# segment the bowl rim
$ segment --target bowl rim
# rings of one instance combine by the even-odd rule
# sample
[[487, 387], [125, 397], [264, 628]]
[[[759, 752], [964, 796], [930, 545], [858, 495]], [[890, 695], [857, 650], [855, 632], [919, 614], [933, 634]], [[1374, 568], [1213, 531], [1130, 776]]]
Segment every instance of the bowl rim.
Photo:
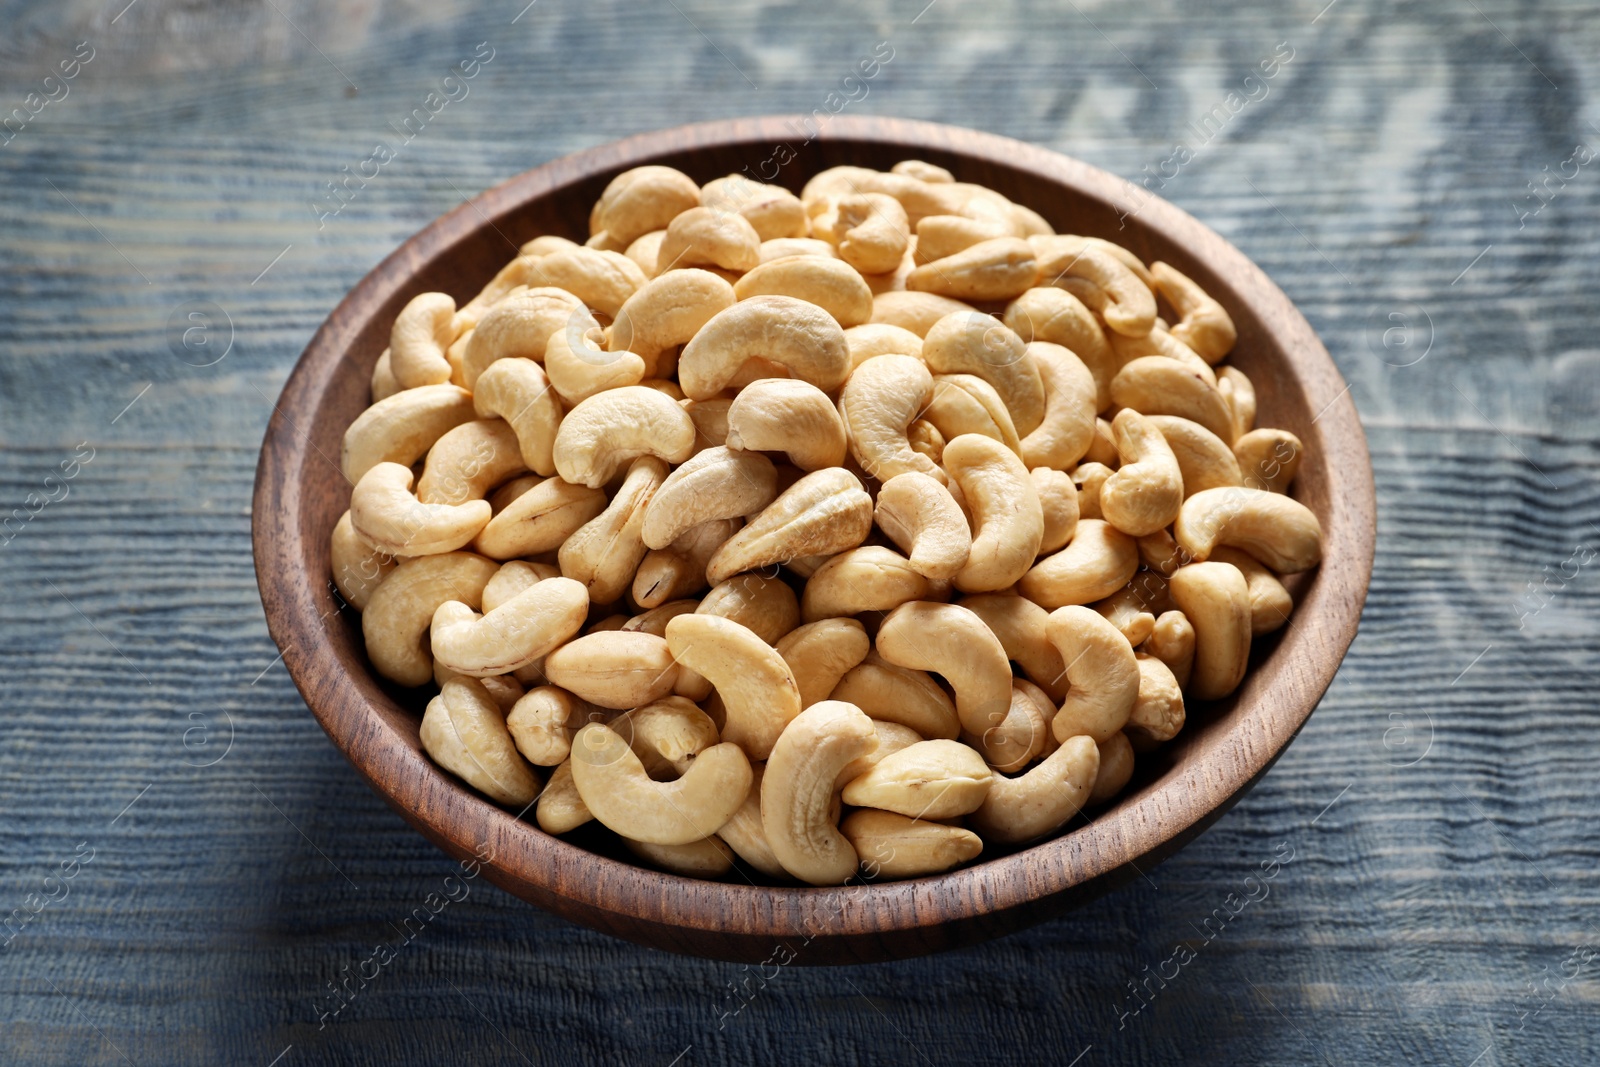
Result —
[[[371, 308], [391, 299], [421, 267], [482, 227], [559, 188], [696, 148], [793, 141], [802, 116], [777, 115], [706, 122], [640, 134], [555, 159], [489, 189], [435, 220], [398, 247], [349, 291], [310, 340], [282, 390], [264, 436], [252, 503], [252, 534], [257, 577], [269, 629], [293, 681], [330, 739], [388, 803], [438, 846], [457, 858], [482, 856], [492, 879], [572, 917], [636, 938], [635, 925], [781, 941], [790, 936], [844, 938], [878, 935], [988, 917], [1093, 885], [1093, 895], [1143, 872], [1140, 861], [1160, 861], [1215, 821], [1267, 771], [1305, 723], [1330, 684], [1358, 627], [1374, 560], [1376, 501], [1370, 457], [1354, 402], [1330, 355], [1294, 304], [1246, 255], [1181, 209], [1110, 173], [1056, 152], [998, 135], [929, 122], [867, 116], [833, 116], [813, 139], [839, 145], [869, 141], [903, 148], [910, 157], [932, 148], [1028, 173], [1117, 210], [1136, 204], [1143, 223], [1173, 237], [1233, 286], [1232, 297], [1270, 323], [1306, 392], [1325, 401], [1322, 436], [1338, 435], [1347, 462], [1329, 465], [1325, 557], [1340, 562], [1319, 569], [1295, 618], [1299, 626], [1266, 660], [1279, 662], [1268, 706], [1209, 742], [1224, 758], [1195, 760], [1153, 789], [1043, 843], [942, 874], [902, 881], [817, 888], [690, 879], [615, 860], [549, 834], [471, 792], [432, 764], [368, 705], [389, 698], [373, 681], [346, 673], [318, 621], [327, 613], [315, 598], [321, 587], [305, 580], [299, 473], [313, 444], [285, 412], [316, 409]], [[1324, 651], [1287, 668], [1285, 651], [1308, 643]]]

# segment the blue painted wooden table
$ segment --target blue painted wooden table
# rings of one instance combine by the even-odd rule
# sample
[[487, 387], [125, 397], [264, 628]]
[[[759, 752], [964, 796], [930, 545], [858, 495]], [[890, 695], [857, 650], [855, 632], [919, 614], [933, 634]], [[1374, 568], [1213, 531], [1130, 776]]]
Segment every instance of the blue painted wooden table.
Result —
[[[24, 1064], [732, 1063], [1421, 1064], [1482, 1067], [1600, 1063], [1600, 803], [1596, 787], [1600, 621], [1600, 347], [1596, 347], [1600, 14], [1591, 3], [1301, 1], [1269, 7], [1160, 3], [763, 3], [724, 10], [703, 0], [446, 2], [87, 0], [0, 6], [0, 344], [0, 663], [0, 1062]], [[830, 92], [851, 112], [937, 119], [1036, 141], [1146, 183], [1237, 242], [1296, 299], [1337, 358], [1368, 428], [1380, 495], [1380, 550], [1363, 629], [1322, 707], [1274, 771], [1218, 826], [1143, 880], [1061, 921], [963, 953], [870, 968], [756, 971], [650, 952], [565, 924], [473, 879], [421, 929], [401, 925], [456, 870], [359, 782], [304, 709], [265, 633], [249, 553], [248, 503], [257, 448], [274, 398], [308, 337], [346, 289], [402, 239], [466, 197], [546, 159], [625, 134], [707, 117], [830, 108]], [[481, 72], [409, 137], [395, 128], [474, 54]], [[402, 147], [338, 206], [327, 187], [358, 171], [378, 138]], [[868, 84], [843, 79], [884, 41], [893, 57]]]

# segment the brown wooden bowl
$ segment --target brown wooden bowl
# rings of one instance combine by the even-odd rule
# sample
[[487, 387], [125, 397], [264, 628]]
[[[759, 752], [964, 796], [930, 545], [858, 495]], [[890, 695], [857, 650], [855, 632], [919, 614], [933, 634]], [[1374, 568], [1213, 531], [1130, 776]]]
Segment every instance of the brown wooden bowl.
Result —
[[[480, 195], [414, 235], [358, 284], [318, 330], [286, 385], [264, 439], [253, 504], [254, 557], [269, 629], [299, 690], [329, 736], [388, 803], [452, 858], [491, 854], [483, 872], [491, 881], [527, 901], [610, 934], [671, 951], [740, 961], [785, 960], [806, 964], [877, 961], [925, 954], [1007, 934], [1078, 906], [1148, 870], [1214, 822], [1264, 774], [1310, 716], [1356, 632], [1370, 576], [1375, 540], [1374, 485], [1363, 431], [1346, 385], [1310, 326], [1282, 292], [1238, 250], [1184, 212], [1099, 169], [1015, 140], [948, 126], [892, 119], [835, 117], [809, 143], [798, 119], [771, 117], [713, 122], [636, 136], [547, 163]], [[1307, 445], [1293, 494], [1317, 513], [1325, 533], [1325, 562], [1301, 582], [1292, 623], [1256, 648], [1244, 686], [1229, 700], [1193, 708], [1183, 734], [1147, 758], [1122, 796], [1052, 840], [941, 875], [892, 883], [821, 888], [699, 881], [662, 873], [546, 833], [482, 798], [436, 767], [420, 750], [418, 700], [382, 684], [367, 665], [357, 615], [339, 610], [330, 586], [329, 537], [350, 496], [337, 462], [344, 430], [368, 402], [369, 377], [398, 310], [419, 292], [439, 290], [464, 303], [530, 238], [547, 232], [583, 241], [590, 207], [614, 174], [642, 164], [667, 163], [701, 182], [736, 171], [779, 182], [794, 189], [823, 168], [846, 163], [884, 169], [905, 157], [928, 160], [1038, 210], [1059, 231], [1113, 238], [1149, 262], [1166, 260], [1194, 279], [1230, 311], [1239, 333], [1233, 361], [1256, 385], [1262, 424], [1290, 429]]]

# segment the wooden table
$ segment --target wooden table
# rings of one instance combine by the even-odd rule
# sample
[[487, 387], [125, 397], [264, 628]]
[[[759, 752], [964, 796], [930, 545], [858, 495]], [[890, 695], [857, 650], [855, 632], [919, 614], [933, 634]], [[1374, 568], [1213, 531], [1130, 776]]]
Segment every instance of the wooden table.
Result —
[[[1589, 1064], [1600, 1061], [1600, 800], [1596, 799], [1600, 349], [1593, 346], [1600, 113], [1586, 87], [1600, 74], [1600, 20], [1591, 4], [1300, 2], [1271, 10], [1138, 4], [756, 4], [731, 14], [706, 3], [312, 4], [95, 3], [12, 5], [0, 53], [3, 201], [0, 393], [0, 582], [6, 691], [0, 745], [0, 1060], [9, 1063], [866, 1063]], [[852, 113], [908, 115], [990, 129], [1080, 156], [1157, 189], [1240, 245], [1296, 299], [1337, 358], [1367, 425], [1380, 495], [1380, 548], [1363, 630], [1321, 709], [1273, 772], [1213, 830], [1140, 882], [1057, 923], [960, 954], [869, 968], [759, 971], [653, 953], [564, 924], [481, 883], [423, 924], [401, 925], [455, 869], [362, 785], [306, 713], [265, 633], [249, 555], [248, 504], [257, 449], [273, 400], [306, 340], [339, 297], [396, 243], [465, 197], [553, 156], [639, 130], [724, 115], [822, 109], [835, 91]], [[333, 213], [330, 191], [435, 90], [457, 95]], [[871, 82], [843, 82], [859, 58], [893, 51]], [[464, 87], [443, 80], [475, 53], [482, 67]]]

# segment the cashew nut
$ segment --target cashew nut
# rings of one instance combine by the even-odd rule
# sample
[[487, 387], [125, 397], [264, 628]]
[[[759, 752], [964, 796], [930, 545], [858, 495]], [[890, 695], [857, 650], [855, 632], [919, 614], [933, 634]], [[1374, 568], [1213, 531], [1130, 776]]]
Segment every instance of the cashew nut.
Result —
[[957, 215], [937, 215], [921, 218], [916, 225], [915, 263], [920, 266], [944, 259], [986, 241], [1013, 236], [1012, 227], [1002, 222], [985, 219], [975, 219]]
[[1043, 520], [1043, 532], [1039, 548], [1040, 554], [1050, 554], [1065, 546], [1074, 536], [1080, 515], [1078, 492], [1071, 476], [1061, 471], [1042, 466], [1029, 471], [1040, 501]]
[[697, 608], [697, 613], [718, 616], [736, 622], [748, 628], [769, 645], [776, 645], [779, 640], [798, 626], [801, 620], [798, 600], [790, 586], [780, 578], [759, 574], [745, 573], [721, 582], [707, 593]]
[[392, 375], [401, 389], [447, 383], [451, 376], [451, 367], [444, 353], [456, 337], [454, 325], [456, 308], [454, 299], [447, 294], [430, 291], [414, 297], [395, 318], [390, 337], [390, 367]]
[[479, 376], [471, 398], [477, 415], [484, 419], [499, 417], [509, 425], [516, 436], [524, 464], [530, 469], [547, 477], [554, 474], [553, 447], [563, 412], [559, 398], [552, 390], [544, 369], [529, 358], [511, 358], [497, 361]]
[[965, 815], [979, 808], [986, 796], [994, 774], [974, 749], [958, 741], [940, 739], [919, 742], [879, 760], [869, 771], [844, 786], [843, 801], [849, 805], [892, 811], [913, 818], [943, 819]]
[[1221, 699], [1237, 688], [1247, 669], [1251, 641], [1252, 623], [1248, 584], [1238, 569], [1226, 563], [1202, 562], [1180, 567], [1168, 581], [1172, 598], [1194, 630], [1194, 657], [1187, 688], [1197, 700]]
[[725, 519], [702, 523], [684, 532], [667, 548], [650, 550], [641, 562], [635, 576], [632, 591], [633, 600], [639, 607], [648, 609], [678, 597], [685, 596], [706, 588], [705, 567], [712, 555], [742, 524], [742, 519]]
[[548, 654], [544, 662], [544, 672], [549, 681], [600, 707], [623, 709], [638, 707], [671, 694], [677, 679], [678, 667], [664, 639], [647, 633], [621, 630], [606, 630], [586, 634], [571, 640]]
[[1235, 367], [1225, 366], [1217, 370], [1218, 388], [1222, 394], [1232, 416], [1233, 436], [1234, 441], [1254, 428], [1257, 405], [1255, 390], [1249, 378]]
[[918, 472], [944, 482], [944, 472], [928, 458], [912, 450], [906, 435], [909, 425], [929, 406], [935, 385], [927, 367], [920, 359], [902, 355], [883, 355], [867, 359], [857, 367], [842, 389], [840, 407], [849, 438], [851, 453], [867, 474], [884, 482], [904, 472]]
[[552, 773], [544, 789], [539, 796], [535, 813], [538, 824], [547, 833], [562, 834], [592, 821], [593, 817], [579, 795], [573, 780], [571, 759], [560, 764]]
[[1281, 429], [1256, 429], [1244, 433], [1234, 441], [1232, 451], [1242, 472], [1241, 484], [1276, 493], [1285, 493], [1297, 474], [1304, 451], [1303, 444], [1296, 435]]
[[1186, 344], [1211, 364], [1219, 363], [1232, 350], [1237, 338], [1235, 326], [1227, 312], [1193, 281], [1168, 264], [1158, 261], [1150, 265], [1150, 274], [1156, 288], [1181, 318], [1171, 331], [1174, 337]]
[[363, 611], [374, 591], [397, 565], [396, 557], [373, 545], [355, 531], [348, 509], [337, 522], [331, 536], [330, 562], [334, 583], [341, 597], [357, 611]]
[[682, 172], [669, 167], [652, 165], [633, 168], [612, 179], [591, 211], [589, 223], [591, 234], [606, 233], [612, 245], [624, 248], [645, 233], [666, 228], [674, 217], [700, 204], [700, 188]]
[[431, 646], [435, 661], [456, 674], [478, 677], [510, 673], [545, 656], [580, 631], [588, 614], [589, 598], [581, 583], [565, 578], [553, 578], [540, 581], [481, 617], [470, 605], [457, 600], [446, 601], [435, 610], [431, 624]]
[[1039, 247], [1038, 274], [1041, 284], [1052, 285], [1069, 291], [1104, 320], [1110, 329], [1129, 337], [1143, 337], [1153, 329], [1157, 311], [1154, 295], [1132, 270], [1119, 259], [1098, 247], [1087, 244], [1074, 248], [1070, 245], [1045, 246], [1043, 242], [1057, 242], [1059, 238], [1035, 238], [1035, 244]]
[[698, 754], [681, 777], [669, 782], [654, 782], [624, 738], [605, 724], [591, 722], [573, 738], [571, 764], [573, 780], [582, 801], [598, 821], [628, 839], [662, 845], [684, 845], [707, 838], [729, 818], [743, 802], [752, 780], [751, 764], [736, 744], [717, 743]]
[[[1033, 694], [1038, 691], [1046, 703], [1050, 700], [1034, 687], [1022, 688], [1026, 684], [1013, 680], [1011, 706], [1004, 720], [980, 736], [963, 734], [961, 741], [981, 756], [982, 760], [996, 771], [1013, 773], [1021, 770], [1044, 752], [1047, 738], [1053, 739], [1044, 706]], [[1048, 703], [1052, 719], [1055, 708], [1054, 703]]]
[[1003, 589], [1018, 582], [1034, 563], [1043, 535], [1043, 515], [1033, 480], [1017, 455], [988, 437], [968, 433], [951, 440], [944, 449], [944, 466], [954, 484], [958, 486], [973, 514], [973, 539], [967, 562], [953, 579], [957, 588], [967, 593]]
[[518, 750], [534, 766], [557, 767], [569, 758], [572, 735], [588, 721], [589, 706], [561, 688], [549, 685], [534, 687], [517, 699], [506, 718], [506, 726]]
[[731, 382], [749, 357], [760, 356], [786, 368], [790, 375], [827, 391], [837, 390], [851, 372], [850, 354], [839, 323], [821, 307], [788, 296], [755, 296], [715, 314], [686, 344], [679, 358], [678, 379], [687, 397], [698, 400], [714, 396]]
[[665, 641], [678, 664], [705, 677], [717, 691], [727, 712], [722, 737], [738, 745], [755, 760], [766, 759], [783, 729], [801, 710], [800, 692], [793, 674], [781, 654], [745, 625], [719, 616], [698, 613], [676, 617], [667, 625]]
[[983, 840], [969, 830], [943, 823], [915, 819], [891, 812], [863, 809], [853, 812], [842, 821], [840, 829], [858, 855], [861, 866], [869, 877], [908, 878], [939, 873], [975, 859], [982, 852]]
[[920, 737], [954, 739], [959, 735], [961, 727], [953, 702], [933, 678], [923, 671], [900, 667], [890, 663], [877, 653], [869, 653], [863, 662], [846, 673], [832, 691], [830, 699], [851, 703], [861, 708], [874, 719], [896, 723], [914, 730]]
[[1273, 632], [1286, 624], [1294, 606], [1293, 598], [1278, 577], [1246, 552], [1228, 547], [1218, 547], [1212, 551], [1209, 559], [1236, 567], [1246, 579], [1250, 599], [1252, 636], [1257, 637]]
[[734, 286], [735, 295], [742, 301], [755, 296], [776, 295], [801, 299], [823, 308], [845, 329], [869, 323], [873, 307], [873, 294], [867, 283], [855, 269], [841, 260], [814, 255], [798, 255], [763, 263], [748, 271]]
[[1174, 532], [1178, 544], [1196, 561], [1206, 561], [1217, 546], [1226, 545], [1242, 549], [1279, 574], [1299, 572], [1318, 565], [1322, 555], [1321, 526], [1315, 514], [1304, 505], [1283, 494], [1243, 487], [1209, 489], [1188, 497], [1179, 512]]
[[362, 628], [369, 660], [380, 674], [404, 686], [421, 686], [432, 678], [432, 655], [426, 642], [434, 611], [447, 600], [461, 600], [470, 606], [481, 603], [481, 592], [498, 567], [493, 561], [463, 551], [403, 560], [373, 592], [362, 614]]
[[861, 663], [869, 652], [871, 643], [861, 623], [854, 618], [826, 618], [800, 626], [782, 637], [776, 644], [776, 650], [788, 665], [798, 687], [802, 709], [828, 698], [844, 675]]
[[920, 338], [925, 338], [934, 324], [951, 314], [962, 312], [973, 313], [977, 310], [965, 302], [931, 293], [910, 291], [888, 291], [875, 294], [871, 323], [893, 325], [904, 329]]
[[1064, 826], [1088, 801], [1096, 781], [1100, 762], [1100, 751], [1092, 738], [1080, 735], [1063, 741], [1059, 748], [1027, 773], [1015, 778], [996, 776], [982, 805], [968, 817], [971, 824], [985, 840], [1001, 844], [1021, 844], [1050, 834]]
[[558, 559], [564, 575], [582, 582], [593, 604], [607, 604], [616, 601], [629, 589], [647, 549], [641, 533], [652, 498], [667, 476], [667, 465], [654, 457], [644, 456], [633, 461], [622, 484], [604, 511], [574, 532], [560, 547]]
[[603, 490], [572, 484], [560, 478], [548, 478], [540, 481], [510, 502], [485, 525], [472, 544], [473, 550], [493, 559], [508, 560], [558, 549], [575, 531], [602, 512], [607, 502]]
[[758, 265], [761, 239], [753, 225], [740, 214], [698, 206], [683, 211], [669, 223], [658, 253], [658, 274], [679, 267], [714, 267], [737, 272], [749, 271]]
[[906, 281], [907, 290], [926, 291], [964, 300], [1011, 300], [1035, 285], [1038, 277], [1038, 263], [1033, 249], [1026, 240], [1012, 236], [1002, 236], [980, 241], [961, 250], [924, 263], [911, 272]]
[[395, 378], [392, 369], [391, 349], [385, 348], [375, 363], [370, 382], [370, 402], [374, 404], [400, 391], [402, 387]]
[[837, 215], [830, 235], [837, 246], [840, 258], [863, 274], [880, 274], [894, 270], [904, 257], [909, 243], [910, 225], [905, 208], [895, 198], [882, 193], [869, 192], [848, 194], [839, 198], [836, 207]]
[[638, 841], [623, 836], [623, 842], [630, 852], [651, 864], [678, 876], [708, 879], [720, 878], [733, 868], [734, 852], [717, 834], [700, 840], [680, 845], [664, 845]]
[[1135, 755], [1133, 747], [1125, 733], [1119, 733], [1098, 746], [1099, 750], [1099, 765], [1093, 789], [1087, 804], [1091, 806], [1103, 804], [1117, 796], [1126, 787], [1135, 769]]
[[1233, 416], [1221, 393], [1194, 368], [1181, 361], [1161, 356], [1145, 356], [1130, 361], [1118, 372], [1111, 385], [1111, 398], [1116, 405], [1133, 409], [1145, 415], [1168, 415], [1181, 417], [1197, 423], [1228, 443], [1233, 439]]
[[927, 598], [932, 590], [929, 580], [904, 557], [890, 549], [877, 546], [863, 546], [834, 555], [807, 579], [801, 603], [801, 615], [806, 621], [853, 616], [868, 612], [887, 612], [907, 602]]
[[1242, 485], [1240, 466], [1233, 452], [1224, 441], [1211, 431], [1189, 419], [1168, 415], [1148, 415], [1146, 420], [1157, 429], [1170, 447], [1178, 463], [1184, 494], [1188, 496], [1207, 489]]
[[1093, 313], [1072, 294], [1054, 287], [1031, 288], [1009, 304], [1004, 314], [1004, 323], [1024, 341], [1056, 344], [1075, 354], [1089, 372], [1095, 384], [1095, 410], [1103, 410], [1111, 404], [1110, 384], [1121, 366]]
[[583, 322], [576, 322], [569, 328], [558, 331], [549, 338], [544, 355], [544, 369], [549, 378], [549, 384], [567, 403], [574, 404], [609, 389], [637, 385], [645, 380], [647, 367], [643, 358], [634, 353], [623, 351], [607, 351], [599, 346], [605, 334], [598, 326], [585, 329]]
[[917, 472], [905, 472], [884, 481], [878, 493], [874, 513], [876, 523], [886, 536], [906, 553], [911, 568], [930, 580], [949, 580], [966, 565], [972, 545], [970, 526], [949, 490], [933, 478]]
[[730, 212], [736, 211], [751, 223], [763, 243], [775, 240], [804, 238], [808, 230], [807, 216], [801, 200], [782, 186], [757, 183], [739, 174], [731, 174], [707, 183], [700, 191], [701, 206], [719, 211]]
[[980, 434], [999, 442], [1020, 457], [1022, 453], [1021, 444], [1010, 413], [999, 393], [985, 380], [973, 374], [939, 374], [934, 376], [933, 398], [922, 414], [923, 418], [935, 428], [944, 442], [967, 433]]
[[1008, 659], [1015, 661], [1026, 676], [1045, 691], [1051, 699], [1058, 701], [1064, 698], [1067, 686], [1065, 664], [1048, 635], [1049, 612], [1025, 597], [1011, 594], [984, 594], [962, 598], [961, 605], [978, 616], [1001, 643]]
[[979, 736], [1005, 719], [1011, 705], [1012, 673], [1004, 647], [978, 615], [958, 605], [914, 601], [897, 608], [884, 619], [876, 638], [878, 652], [886, 661], [902, 667], [939, 673], [951, 684], [962, 729]]
[[814, 885], [841, 884], [857, 871], [858, 857], [852, 845], [838, 830], [830, 816], [836, 778], [843, 767], [872, 748], [876, 739], [871, 720], [856, 706], [837, 700], [825, 700], [806, 709], [792, 720], [774, 744], [763, 775], [760, 804], [764, 836], [777, 859], [792, 876]]
[[1062, 550], [1041, 560], [1020, 579], [1019, 588], [1023, 595], [1049, 609], [1090, 603], [1110, 595], [1131, 580], [1140, 563], [1136, 541], [1104, 520], [1080, 518], [1072, 541]]
[[553, 458], [558, 472], [565, 481], [595, 489], [606, 485], [619, 467], [641, 456], [653, 456], [675, 465], [688, 460], [694, 451], [695, 429], [692, 420], [679, 404], [659, 391], [643, 386], [628, 386], [605, 391], [583, 400], [561, 422], [553, 448]]
[[762, 763], [752, 764], [753, 781], [743, 803], [719, 830], [718, 835], [745, 863], [770, 878], [787, 879], [788, 875], [767, 842], [762, 823], [760, 796], [765, 767]]
[[1056, 609], [1050, 616], [1046, 634], [1064, 660], [1070, 688], [1052, 723], [1054, 735], [1064, 746], [1071, 737], [1085, 733], [1099, 743], [1125, 727], [1137, 697], [1140, 675], [1133, 650], [1119, 630], [1091, 608], [1073, 605]]
[[514, 293], [494, 306], [478, 321], [463, 355], [462, 376], [467, 389], [474, 389], [479, 376], [494, 362], [505, 358], [520, 357], [542, 362], [550, 336], [560, 331], [577, 327], [580, 333], [599, 325], [577, 297], [560, 288], [541, 287]]
[[394, 463], [379, 463], [364, 474], [352, 492], [349, 515], [355, 532], [367, 542], [394, 555], [417, 556], [451, 552], [471, 542], [490, 520], [493, 511], [487, 501], [480, 499], [470, 500], [460, 504], [422, 503], [409, 491], [414, 479], [410, 468]]
[[623, 304], [607, 333], [607, 348], [614, 351], [627, 350], [638, 354], [645, 360], [648, 374], [654, 375], [663, 372], [658, 365], [664, 350], [687, 343], [715, 314], [734, 305], [736, 300], [732, 285], [709, 271], [690, 268], [670, 271], [653, 279], [638, 290]]
[[1160, 659], [1168, 666], [1181, 688], [1187, 688], [1192, 669], [1195, 647], [1195, 631], [1182, 611], [1172, 610], [1163, 613], [1156, 619], [1152, 632], [1143, 647], [1147, 653]]
[[491, 488], [526, 470], [516, 435], [505, 421], [497, 418], [467, 422], [448, 431], [429, 450], [423, 472], [417, 483], [417, 499], [425, 504], [459, 504], [485, 498]]
[[867, 360], [877, 355], [895, 354], [921, 359], [922, 337], [902, 327], [883, 323], [870, 322], [846, 329], [845, 335], [854, 368], [858, 368]]
[[962, 312], [945, 316], [932, 326], [924, 338], [922, 357], [935, 374], [969, 373], [982, 378], [996, 389], [1012, 417], [1017, 434], [1030, 435], [1042, 422], [1045, 410], [1045, 392], [1039, 370], [1027, 353], [1025, 344], [1015, 332], [994, 318], [975, 312]]
[[633, 260], [618, 252], [575, 247], [532, 259], [526, 269], [526, 284], [530, 287], [553, 287], [569, 291], [587, 306], [614, 320], [624, 302], [648, 281], [647, 273]]
[[824, 240], [807, 237], [776, 238], [762, 242], [760, 249], [761, 262], [765, 263], [794, 256], [811, 256], [836, 259], [837, 253], [833, 245]]
[[1172, 449], [1156, 427], [1136, 410], [1124, 409], [1117, 414], [1111, 425], [1122, 464], [1104, 481], [1099, 494], [1099, 507], [1106, 522], [1132, 537], [1144, 536], [1166, 527], [1176, 519], [1184, 497], [1184, 485], [1178, 463]]
[[842, 465], [848, 448], [845, 427], [833, 402], [816, 386], [795, 379], [765, 378], [754, 382], [742, 389], [729, 407], [727, 415], [727, 444], [729, 448], [751, 451], [783, 452], [796, 467], [808, 472]]
[[698, 452], [671, 472], [650, 502], [642, 527], [643, 543], [653, 549], [665, 549], [691, 528], [710, 521], [756, 514], [772, 502], [776, 494], [776, 473], [770, 460], [758, 453], [736, 451], [723, 445]]
[[1065, 471], [1083, 457], [1094, 437], [1097, 388], [1093, 375], [1074, 353], [1061, 345], [1043, 341], [1033, 341], [1026, 344], [1025, 353], [1039, 371], [1045, 394], [1045, 413], [1040, 425], [1021, 440], [1022, 456], [1030, 467], [1048, 467]]
[[806, 556], [836, 553], [863, 543], [871, 529], [872, 501], [855, 476], [843, 468], [831, 468], [805, 475], [719, 548], [707, 566], [707, 579], [717, 583], [735, 574]]
[[342, 440], [341, 471], [353, 487], [371, 467], [384, 462], [398, 463], [408, 468], [419, 460], [445, 432], [474, 418], [473, 398], [466, 390], [454, 385], [442, 384], [406, 389], [371, 405], [351, 423]]
[[1174, 674], [1160, 658], [1141, 654], [1136, 657], [1140, 678], [1137, 698], [1123, 731], [1134, 741], [1148, 748], [1171, 739], [1181, 731], [1186, 718], [1182, 692]]
[[420, 731], [423, 748], [441, 766], [500, 804], [526, 809], [539, 795], [540, 779], [518, 753], [499, 710], [481, 684], [471, 679], [454, 679], [446, 682], [426, 709]]

